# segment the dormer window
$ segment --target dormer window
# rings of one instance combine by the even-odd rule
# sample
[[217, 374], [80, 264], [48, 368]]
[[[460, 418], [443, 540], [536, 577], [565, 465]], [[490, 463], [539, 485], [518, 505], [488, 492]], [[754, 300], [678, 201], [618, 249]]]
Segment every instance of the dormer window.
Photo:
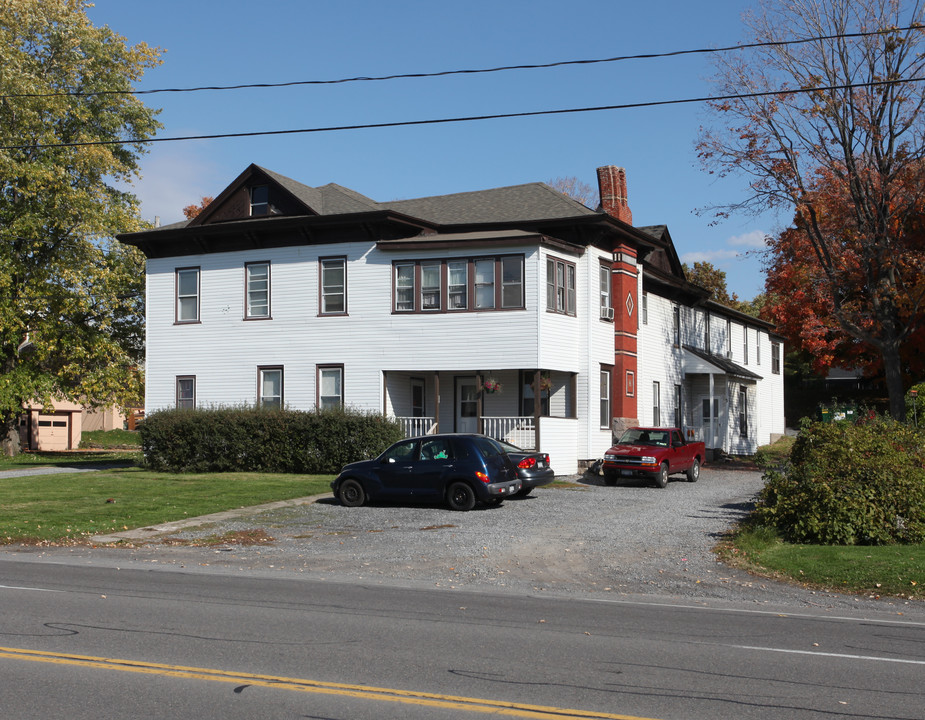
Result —
[[250, 216], [265, 216], [269, 214], [269, 199], [268, 186], [264, 185], [252, 187], [250, 191]]

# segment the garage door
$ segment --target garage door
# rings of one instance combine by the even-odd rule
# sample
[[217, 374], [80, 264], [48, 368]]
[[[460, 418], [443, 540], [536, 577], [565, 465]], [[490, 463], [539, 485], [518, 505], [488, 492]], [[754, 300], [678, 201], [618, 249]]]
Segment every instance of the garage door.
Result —
[[38, 417], [38, 450], [43, 451], [69, 450], [70, 425], [70, 413], [42, 414], [40, 413]]

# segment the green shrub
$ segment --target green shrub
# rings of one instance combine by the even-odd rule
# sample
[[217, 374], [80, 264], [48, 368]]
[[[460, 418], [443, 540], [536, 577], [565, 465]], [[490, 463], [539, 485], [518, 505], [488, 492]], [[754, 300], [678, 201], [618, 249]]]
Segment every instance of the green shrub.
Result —
[[402, 436], [401, 426], [379, 414], [346, 409], [336, 409], [313, 412], [242, 407], [219, 407], [200, 409], [177, 409], [157, 411], [148, 415], [139, 430], [145, 463], [150, 469], [193, 473], [238, 471], [316, 474], [336, 473], [347, 463], [376, 456]]
[[882, 418], [875, 418], [856, 425], [842, 423], [805, 425], [792, 449], [789, 466], [782, 470], [770, 470], [765, 474], [766, 484], [759, 496], [754, 518], [757, 523], [776, 528], [784, 539], [792, 542], [837, 545], [876, 545], [896, 543], [919, 543], [925, 541], [925, 435], [909, 426]]

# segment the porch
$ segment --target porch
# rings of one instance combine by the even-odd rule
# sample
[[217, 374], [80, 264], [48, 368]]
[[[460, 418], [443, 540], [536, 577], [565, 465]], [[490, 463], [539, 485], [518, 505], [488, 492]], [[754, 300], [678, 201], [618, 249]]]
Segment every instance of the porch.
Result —
[[476, 432], [508, 442], [524, 449], [548, 452], [554, 447], [564, 463], [567, 456], [577, 456], [578, 422], [575, 411], [576, 374], [567, 372], [537, 369], [414, 372], [410, 371], [384, 371], [384, 405], [386, 413], [402, 424], [406, 437], [443, 432]]

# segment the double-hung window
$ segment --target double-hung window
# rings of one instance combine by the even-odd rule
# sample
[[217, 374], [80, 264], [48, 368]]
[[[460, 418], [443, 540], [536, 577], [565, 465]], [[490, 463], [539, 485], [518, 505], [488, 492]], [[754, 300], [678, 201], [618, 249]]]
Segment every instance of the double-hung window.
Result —
[[258, 370], [258, 390], [257, 405], [263, 407], [281, 409], [283, 406], [283, 367], [260, 367]]
[[679, 384], [675, 384], [675, 406], [674, 411], [675, 423], [675, 427], [682, 428], [683, 422], [683, 403], [682, 386]]
[[781, 371], [780, 366], [780, 343], [776, 342], [771, 342], [771, 368], [772, 374], [780, 374]]
[[599, 268], [600, 314], [601, 319], [612, 319], [614, 314], [611, 296], [611, 268], [607, 265], [601, 265]]
[[524, 288], [524, 276], [523, 261], [521, 256], [507, 256], [501, 258], [501, 272], [502, 276], [501, 303], [502, 308], [523, 308]]
[[196, 402], [196, 380], [195, 376], [176, 376], [176, 407], [180, 409], [191, 409], [195, 408]]
[[478, 310], [493, 309], [495, 306], [495, 261], [492, 257], [488, 259], [479, 259], [475, 261], [475, 308]]
[[739, 391], [739, 429], [741, 437], [748, 437], [748, 394], [746, 386], [740, 386]]
[[447, 263], [448, 281], [448, 310], [464, 310], [468, 308], [468, 261], [450, 261]]
[[576, 309], [576, 269], [574, 264], [554, 258], [547, 258], [547, 311], [571, 315], [575, 315]]
[[743, 363], [748, 365], [749, 359], [749, 351], [748, 330], [748, 326], [743, 326]]
[[611, 412], [611, 393], [612, 383], [611, 385], [612, 369], [609, 367], [602, 367], [600, 374], [600, 428], [610, 428], [612, 415]]
[[401, 263], [395, 265], [395, 311], [409, 312], [414, 311], [415, 307], [415, 263]]
[[269, 214], [269, 189], [267, 185], [253, 186], [250, 191], [250, 216], [265, 216]]
[[652, 408], [653, 406], [653, 426], [658, 428], [661, 424], [661, 416], [660, 409], [661, 411], [660, 398], [660, 383], [656, 380], [653, 384]]
[[346, 267], [346, 258], [321, 258], [320, 263], [320, 314], [324, 315], [331, 314], [346, 314], [347, 308]]
[[673, 343], [675, 347], [680, 347], [681, 341], [681, 316], [680, 307], [677, 305], [672, 305], [672, 331]]
[[711, 341], [711, 317], [709, 311], [704, 311], [704, 348], [705, 352], [710, 353], [712, 352]]
[[316, 405], [321, 409], [326, 409], [342, 407], [344, 403], [343, 386], [343, 365], [320, 365], [317, 369], [318, 400]]
[[182, 268], [176, 270], [175, 284], [176, 288], [176, 323], [183, 323], [200, 322], [200, 268]]
[[270, 317], [270, 264], [265, 261], [245, 264], [246, 288], [246, 298], [245, 319], [261, 319]]
[[420, 264], [421, 280], [421, 309], [426, 311], [429, 310], [441, 310], [441, 304], [442, 287], [441, 276], [441, 262], [429, 262]]

